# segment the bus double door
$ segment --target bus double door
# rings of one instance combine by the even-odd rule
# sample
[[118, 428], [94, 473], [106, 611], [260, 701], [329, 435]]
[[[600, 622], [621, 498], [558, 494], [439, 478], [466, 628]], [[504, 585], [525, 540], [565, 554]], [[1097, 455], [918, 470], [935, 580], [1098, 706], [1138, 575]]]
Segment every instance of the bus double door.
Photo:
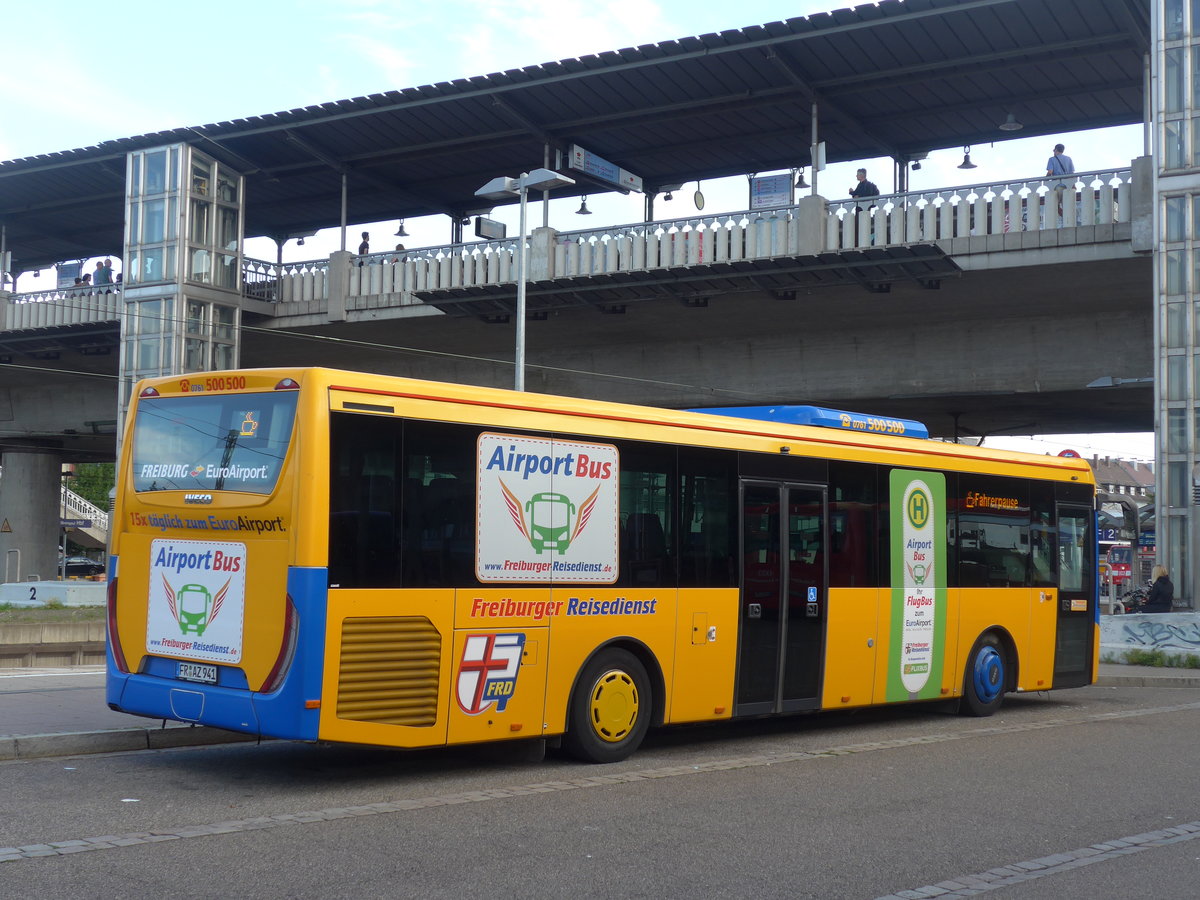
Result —
[[738, 667], [734, 715], [754, 715], [815, 709], [819, 704], [827, 596], [826, 536], [827, 532], [826, 487], [769, 481], [743, 481], [742, 486], [742, 559]]

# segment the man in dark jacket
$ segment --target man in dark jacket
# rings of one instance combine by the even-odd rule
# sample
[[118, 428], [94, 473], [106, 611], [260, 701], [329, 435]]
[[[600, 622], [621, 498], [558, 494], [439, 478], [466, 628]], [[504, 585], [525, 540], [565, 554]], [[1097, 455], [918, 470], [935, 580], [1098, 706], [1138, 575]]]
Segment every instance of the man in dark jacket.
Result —
[[849, 192], [851, 197], [860, 198], [876, 197], [880, 194], [877, 186], [872, 182], [867, 180], [865, 168], [859, 168], [856, 173], [857, 185]]

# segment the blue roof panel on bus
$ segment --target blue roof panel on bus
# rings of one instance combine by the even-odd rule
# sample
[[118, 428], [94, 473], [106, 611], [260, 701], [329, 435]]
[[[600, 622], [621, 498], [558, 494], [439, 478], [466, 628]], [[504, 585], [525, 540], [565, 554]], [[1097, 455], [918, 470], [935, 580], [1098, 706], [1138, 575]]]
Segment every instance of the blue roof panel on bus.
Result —
[[925, 439], [929, 438], [928, 428], [922, 423], [914, 420], [885, 417], [805, 405], [778, 405], [780, 406], [732, 407], [693, 409], [687, 411], [716, 415], [768, 421], [786, 424], [826, 427], [840, 430], [893, 435]]

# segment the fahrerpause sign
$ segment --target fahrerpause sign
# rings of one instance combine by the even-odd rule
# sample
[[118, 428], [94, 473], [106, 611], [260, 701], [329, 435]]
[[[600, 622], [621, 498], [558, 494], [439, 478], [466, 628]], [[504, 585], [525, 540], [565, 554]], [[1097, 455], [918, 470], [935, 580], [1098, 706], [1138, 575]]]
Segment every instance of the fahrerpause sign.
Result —
[[891, 526], [891, 633], [887, 688], [887, 700], [932, 699], [940, 696], [942, 676], [942, 650], [945, 638], [946, 594], [946, 522], [945, 477], [939, 473], [893, 469], [890, 475]]

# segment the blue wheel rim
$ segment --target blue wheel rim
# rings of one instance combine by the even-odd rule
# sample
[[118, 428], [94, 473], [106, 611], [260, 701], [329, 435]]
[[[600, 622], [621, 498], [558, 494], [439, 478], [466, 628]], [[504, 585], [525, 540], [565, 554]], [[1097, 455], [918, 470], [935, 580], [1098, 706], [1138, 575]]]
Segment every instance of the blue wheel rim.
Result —
[[984, 645], [977, 653], [973, 670], [973, 684], [976, 694], [980, 701], [986, 704], [992, 703], [1004, 692], [1004, 659], [996, 648], [990, 645]]

